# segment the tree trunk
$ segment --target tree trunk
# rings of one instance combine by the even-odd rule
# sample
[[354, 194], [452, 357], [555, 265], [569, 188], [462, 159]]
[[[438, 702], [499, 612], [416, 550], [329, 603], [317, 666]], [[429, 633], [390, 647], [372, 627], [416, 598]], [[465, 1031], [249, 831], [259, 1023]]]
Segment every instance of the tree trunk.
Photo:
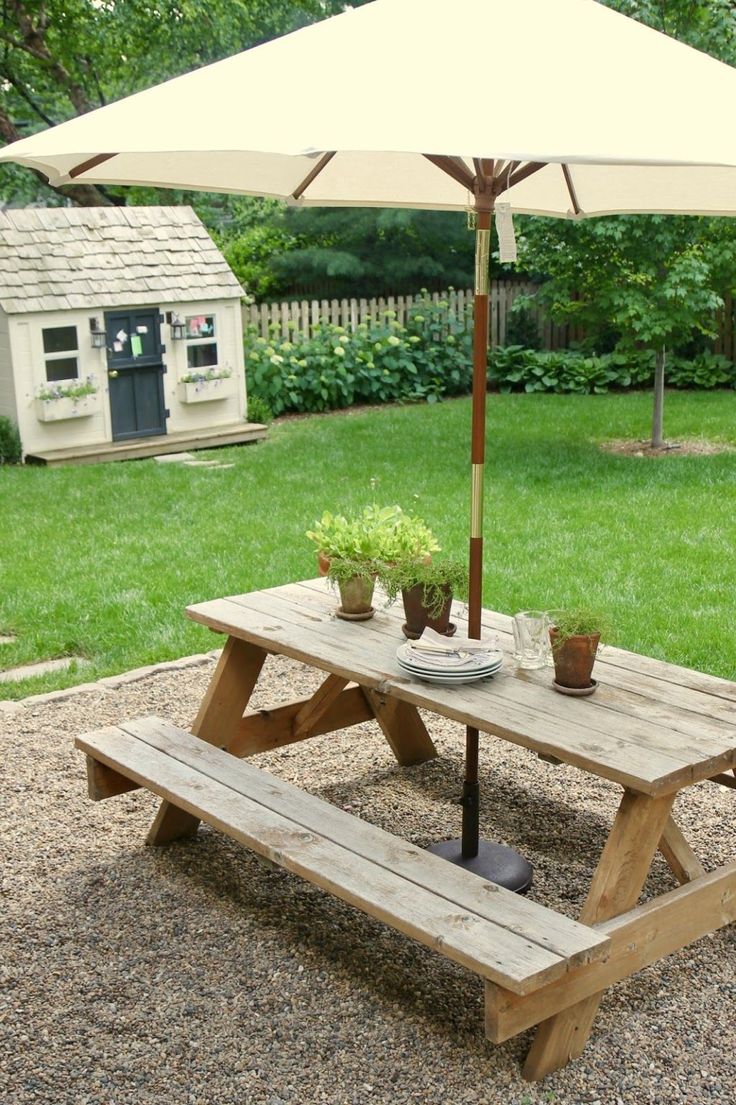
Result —
[[656, 349], [655, 358], [655, 367], [652, 428], [652, 438], [651, 442], [652, 448], [661, 448], [663, 444], [663, 416], [665, 369], [665, 346]]

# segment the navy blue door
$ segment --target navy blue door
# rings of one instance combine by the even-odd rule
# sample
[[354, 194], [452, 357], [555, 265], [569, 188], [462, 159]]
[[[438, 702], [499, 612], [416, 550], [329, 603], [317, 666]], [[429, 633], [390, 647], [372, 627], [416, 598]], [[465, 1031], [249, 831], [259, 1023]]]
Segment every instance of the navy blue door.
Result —
[[162, 351], [160, 338], [159, 311], [146, 309], [106, 313], [107, 357], [113, 440], [166, 434], [166, 414], [164, 402]]

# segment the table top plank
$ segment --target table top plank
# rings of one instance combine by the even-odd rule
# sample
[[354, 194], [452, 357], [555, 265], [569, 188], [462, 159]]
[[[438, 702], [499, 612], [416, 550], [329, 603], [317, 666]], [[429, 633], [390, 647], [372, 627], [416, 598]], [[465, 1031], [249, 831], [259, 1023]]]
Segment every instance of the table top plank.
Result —
[[379, 599], [375, 618], [356, 624], [335, 618], [336, 600], [323, 580], [310, 580], [190, 606], [188, 615], [215, 629], [248, 639], [270, 651], [278, 652], [432, 711], [557, 758], [632, 789], [653, 795], [671, 792], [736, 765], [736, 726], [729, 723], [730, 704], [721, 692], [727, 681], [715, 680], [717, 694], [698, 689], [691, 678], [685, 686], [678, 682], [684, 670], [657, 661], [650, 674], [635, 669], [636, 655], [616, 649], [612, 662], [602, 657], [595, 671], [601, 686], [594, 697], [579, 700], [558, 695], [550, 687], [550, 671], [516, 671], [511, 660], [510, 618], [484, 610], [483, 620], [488, 632], [496, 634], [508, 660], [500, 674], [481, 682], [450, 687], [418, 681], [400, 669], [394, 654], [402, 641], [400, 609], [382, 609]]

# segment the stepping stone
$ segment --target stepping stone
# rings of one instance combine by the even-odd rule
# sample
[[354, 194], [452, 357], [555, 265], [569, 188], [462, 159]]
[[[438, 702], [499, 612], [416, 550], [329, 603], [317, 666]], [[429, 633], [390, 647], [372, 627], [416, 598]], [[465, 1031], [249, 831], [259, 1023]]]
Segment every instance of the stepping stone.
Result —
[[196, 460], [191, 452], [182, 452], [180, 453], [172, 453], [159, 455], [152, 458], [158, 463], [182, 463]]
[[217, 460], [198, 460], [193, 458], [190, 460], [186, 460], [183, 462], [186, 467], [203, 467], [212, 468], [221, 466]]
[[14, 643], [16, 639], [13, 635], [0, 634], [0, 646], [8, 644]]
[[21, 666], [16, 668], [0, 671], [0, 683], [19, 681], [69, 668], [75, 661], [80, 667], [90, 662], [80, 657], [64, 657], [56, 659]]

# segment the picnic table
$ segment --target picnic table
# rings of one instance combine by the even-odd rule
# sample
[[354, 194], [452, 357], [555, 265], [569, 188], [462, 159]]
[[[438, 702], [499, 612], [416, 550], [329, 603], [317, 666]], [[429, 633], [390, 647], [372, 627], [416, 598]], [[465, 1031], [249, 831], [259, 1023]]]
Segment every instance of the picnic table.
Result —
[[[704, 781], [731, 787], [736, 786], [736, 683], [607, 646], [595, 666], [599, 689], [591, 698], [567, 698], [553, 692], [550, 671], [518, 671], [512, 660], [511, 618], [484, 610], [482, 632], [496, 634], [508, 661], [494, 678], [460, 687], [423, 683], [402, 672], [395, 659], [403, 620], [398, 610], [379, 610], [372, 620], [356, 624], [335, 619], [335, 599], [319, 579], [191, 605], [188, 616], [228, 638], [190, 733], [155, 718], [139, 719], [77, 738], [87, 757], [90, 796], [98, 800], [144, 785], [163, 798], [147, 842], [160, 845], [194, 832], [203, 819], [281, 865], [478, 973], [485, 981], [486, 1035], [497, 1044], [534, 1025], [539, 1025], [522, 1073], [529, 1080], [540, 1078], [582, 1053], [603, 993], [611, 984], [736, 919], [736, 860], [707, 873], [677, 823], [673, 808], [678, 792]], [[375, 719], [400, 765], [419, 764], [438, 754], [419, 709], [474, 727], [622, 786], [621, 799], [578, 921], [495, 886], [242, 761], [249, 756]], [[325, 679], [311, 697], [250, 711], [247, 706], [267, 655], [289, 656], [323, 672]], [[680, 885], [640, 905], [636, 905], [658, 849]]]

